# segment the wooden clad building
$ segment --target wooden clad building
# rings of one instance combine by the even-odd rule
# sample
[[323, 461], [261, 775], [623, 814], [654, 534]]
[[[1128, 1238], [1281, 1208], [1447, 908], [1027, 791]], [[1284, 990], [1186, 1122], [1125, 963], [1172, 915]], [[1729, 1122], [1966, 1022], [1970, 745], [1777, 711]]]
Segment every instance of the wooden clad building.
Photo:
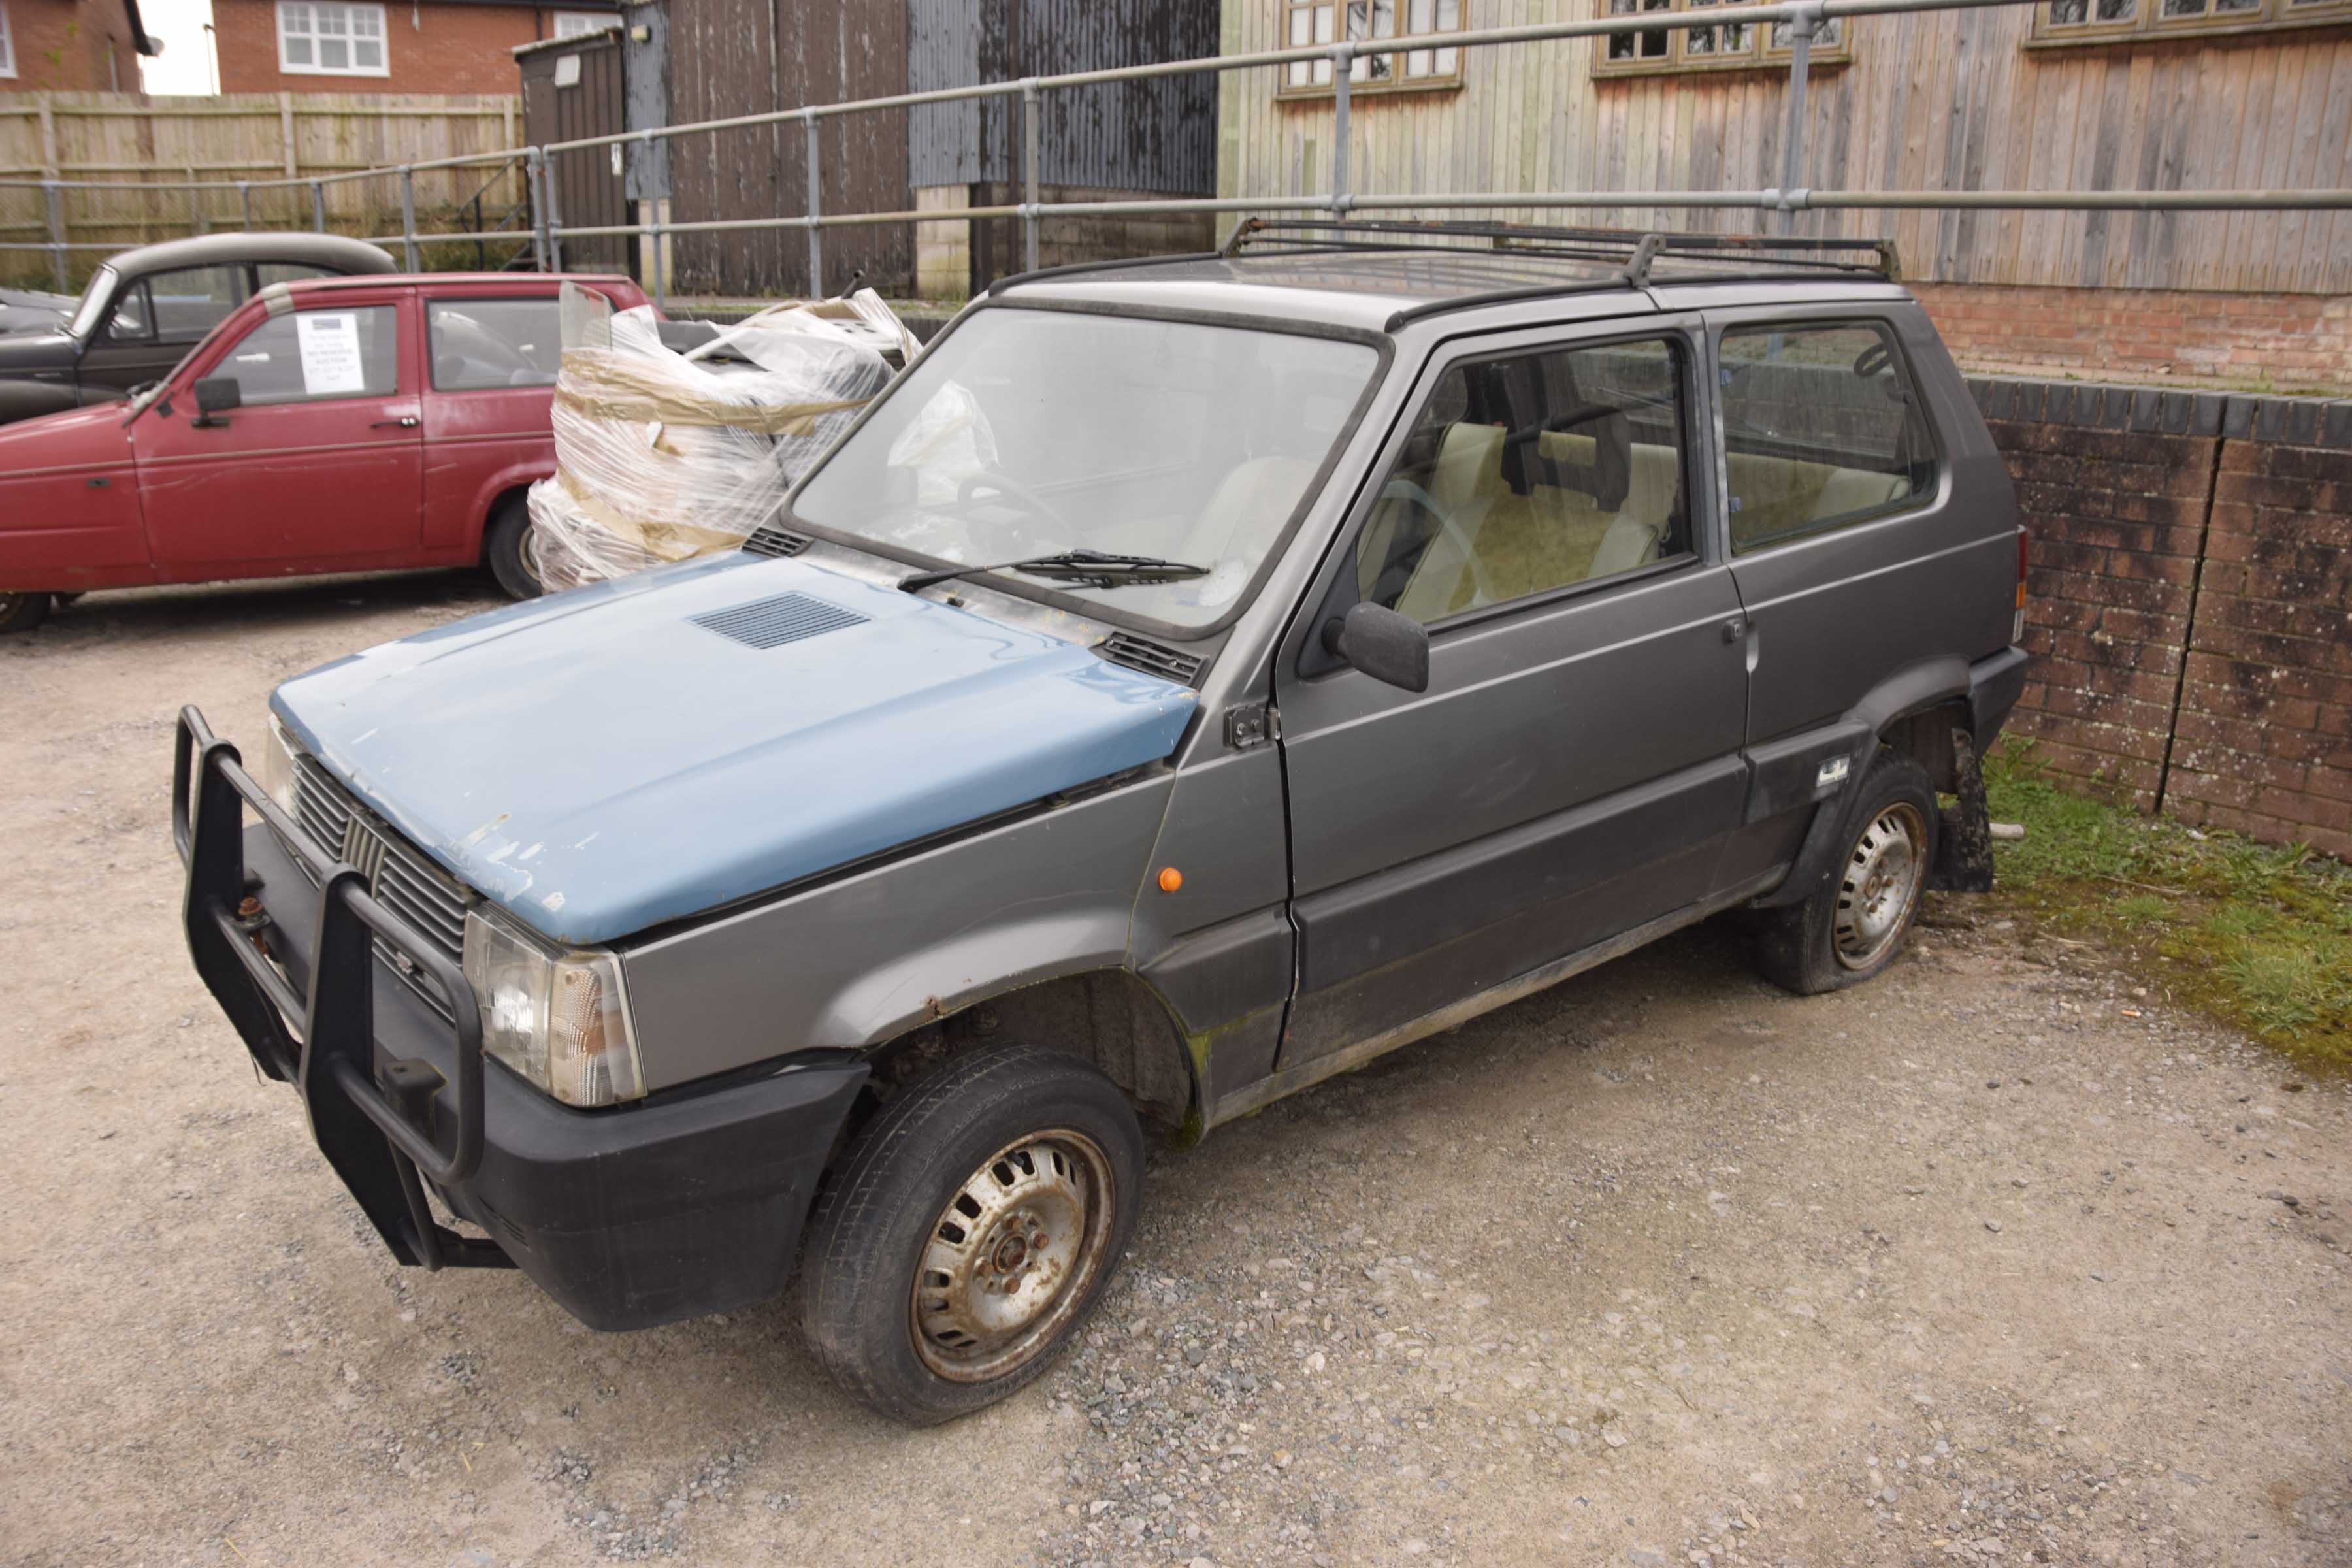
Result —
[[[1816, 189], [2143, 189], [2352, 187], [2352, 0], [2043, 0], [2043, 4], [1840, 19], [1812, 56], [1802, 184]], [[1800, 216], [1800, 232], [1889, 235], [1958, 351], [1979, 363], [2116, 375], [2181, 375], [2279, 387], [2352, 384], [2352, 213], [2133, 214], [1848, 211]], [[1379, 55], [1359, 61], [1351, 84], [1350, 187], [1359, 193], [1761, 189], [1783, 184], [1789, 55], [1784, 36], [1722, 26], [1687, 33]], [[1227, 72], [1220, 85], [1218, 193], [1229, 196], [1302, 195], [1329, 188], [1334, 118], [1328, 63]], [[1232, 54], [1351, 36], [1375, 47], [1379, 37], [1700, 5], [1705, 0], [1223, 0], [1222, 52]], [[1759, 213], [1628, 209], [1498, 212], [1517, 220], [1752, 230], [1770, 221]]]

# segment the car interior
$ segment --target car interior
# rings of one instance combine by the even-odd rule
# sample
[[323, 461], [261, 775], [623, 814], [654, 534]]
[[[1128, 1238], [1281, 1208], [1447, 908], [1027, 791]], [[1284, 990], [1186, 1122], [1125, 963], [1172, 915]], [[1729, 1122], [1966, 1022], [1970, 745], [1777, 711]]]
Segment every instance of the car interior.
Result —
[[1357, 550], [1361, 597], [1428, 624], [1473, 609], [1635, 569], [1689, 549], [1689, 526], [1682, 499], [1680, 352], [1663, 341], [1455, 366], [1443, 378], [1391, 471]]

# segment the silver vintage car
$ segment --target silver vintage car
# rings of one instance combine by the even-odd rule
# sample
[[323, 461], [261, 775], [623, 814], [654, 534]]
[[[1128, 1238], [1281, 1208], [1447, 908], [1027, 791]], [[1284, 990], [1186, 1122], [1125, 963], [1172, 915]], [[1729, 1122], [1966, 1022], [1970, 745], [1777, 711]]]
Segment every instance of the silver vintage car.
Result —
[[972, 303], [863, 416], [743, 549], [497, 611], [365, 651], [285, 682], [245, 752], [183, 713], [175, 794], [194, 960], [264, 1073], [298, 1086], [320, 1150], [403, 1264], [516, 1267], [590, 1326], [625, 1330], [762, 1301], [799, 1274], [798, 1310], [821, 1363], [877, 1410], [918, 1424], [972, 1411], [1034, 1379], [1101, 1299], [1139, 1213], [1147, 1127], [1185, 1144], [1224, 1121], [1715, 913], [1743, 910], [1764, 973], [1798, 993], [1858, 984], [1895, 961], [1926, 889], [1990, 885], [1979, 755], [2021, 692], [2021, 538], [2010, 481], [1960, 377], [1880, 246], [1450, 225], [1250, 223], [1223, 254], [1030, 274]]

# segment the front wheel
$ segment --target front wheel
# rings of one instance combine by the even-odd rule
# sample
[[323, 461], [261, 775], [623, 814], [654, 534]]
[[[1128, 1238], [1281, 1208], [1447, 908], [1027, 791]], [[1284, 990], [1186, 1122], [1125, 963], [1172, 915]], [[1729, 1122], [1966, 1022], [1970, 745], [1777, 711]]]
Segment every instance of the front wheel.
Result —
[[46, 620], [51, 606], [51, 595], [46, 592], [25, 592], [0, 593], [0, 635], [31, 630]]
[[1767, 979], [1799, 994], [1813, 994], [1854, 985], [1879, 973], [1896, 958], [1917, 914], [1935, 853], [1938, 811], [1932, 785], [1918, 763], [1882, 748], [1865, 773], [1843, 826], [1845, 854], [1821, 888], [1800, 904], [1766, 910], [1757, 934], [1757, 964]]
[[886, 1108], [856, 1137], [841, 1169], [816, 1202], [802, 1283], [803, 1326], [815, 1357], [845, 1389], [883, 1415], [911, 1425], [932, 1425], [992, 1405], [1039, 1376], [1099, 1304], [1135, 1223], [1143, 1163], [1142, 1133], [1118, 1089], [1083, 1060], [1034, 1047], [1013, 1044], [958, 1057]]
[[530, 550], [531, 523], [524, 496], [517, 493], [500, 504], [492, 516], [484, 532], [484, 563], [503, 592], [517, 601], [538, 597], [544, 592]]

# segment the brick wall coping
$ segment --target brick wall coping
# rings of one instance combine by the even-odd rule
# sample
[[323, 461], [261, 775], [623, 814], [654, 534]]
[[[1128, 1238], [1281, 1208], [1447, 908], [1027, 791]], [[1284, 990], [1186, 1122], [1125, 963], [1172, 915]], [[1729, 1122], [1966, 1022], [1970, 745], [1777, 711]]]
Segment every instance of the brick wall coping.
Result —
[[2352, 399], [2242, 394], [1992, 375], [1969, 375], [1968, 385], [1986, 417], [2133, 432], [2262, 441], [2305, 447], [2352, 449]]

